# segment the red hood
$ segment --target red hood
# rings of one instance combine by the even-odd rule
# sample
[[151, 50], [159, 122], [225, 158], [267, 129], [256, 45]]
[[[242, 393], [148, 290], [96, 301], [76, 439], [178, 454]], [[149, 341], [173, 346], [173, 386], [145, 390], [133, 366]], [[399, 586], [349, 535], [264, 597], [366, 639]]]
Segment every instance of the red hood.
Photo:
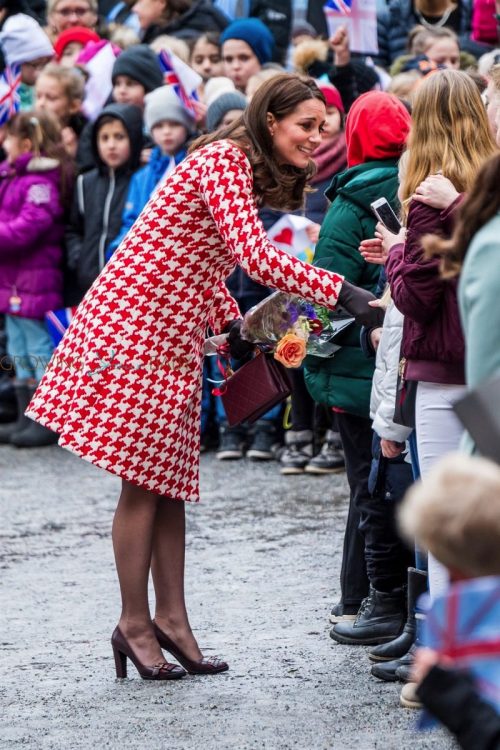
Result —
[[410, 116], [406, 108], [396, 96], [381, 91], [371, 91], [362, 95], [355, 101], [350, 110], [347, 118], [345, 131], [347, 144], [347, 154], [348, 166], [352, 167], [368, 161], [392, 158], [398, 158], [401, 154], [409, 132], [411, 120]]

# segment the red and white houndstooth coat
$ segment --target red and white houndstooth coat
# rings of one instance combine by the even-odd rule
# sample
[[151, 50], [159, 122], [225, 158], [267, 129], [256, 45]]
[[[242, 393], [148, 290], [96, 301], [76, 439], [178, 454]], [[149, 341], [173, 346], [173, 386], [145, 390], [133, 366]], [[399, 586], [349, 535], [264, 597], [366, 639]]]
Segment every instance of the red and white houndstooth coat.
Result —
[[218, 141], [199, 149], [183, 161], [154, 194], [123, 242], [85, 297], [53, 357], [26, 412], [28, 416], [60, 434], [59, 444], [94, 464], [159, 495], [186, 501], [199, 500], [199, 434], [203, 343], [208, 325], [217, 333], [241, 314], [223, 283], [237, 263], [262, 285], [301, 295], [333, 309], [343, 278], [305, 264], [277, 249], [269, 241], [257, 214], [251, 166], [243, 150], [228, 141]]

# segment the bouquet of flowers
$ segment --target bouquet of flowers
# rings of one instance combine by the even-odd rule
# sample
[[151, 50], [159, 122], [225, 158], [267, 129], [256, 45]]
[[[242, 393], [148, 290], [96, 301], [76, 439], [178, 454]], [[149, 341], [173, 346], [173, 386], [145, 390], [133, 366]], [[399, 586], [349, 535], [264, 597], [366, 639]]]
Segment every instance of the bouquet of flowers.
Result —
[[352, 323], [355, 319], [343, 313], [331, 313], [326, 309], [308, 302], [301, 298], [281, 292], [275, 292], [248, 311], [244, 317], [240, 335], [246, 340], [271, 347], [274, 353], [274, 357], [286, 367], [299, 368], [307, 354], [323, 357], [331, 357], [340, 347], [333, 340], [338, 333]]

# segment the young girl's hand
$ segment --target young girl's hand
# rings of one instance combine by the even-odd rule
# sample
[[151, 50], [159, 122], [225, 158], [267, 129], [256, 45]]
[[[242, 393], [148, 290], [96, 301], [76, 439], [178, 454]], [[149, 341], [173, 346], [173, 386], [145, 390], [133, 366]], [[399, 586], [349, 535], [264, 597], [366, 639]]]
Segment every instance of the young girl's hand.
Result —
[[398, 244], [404, 243], [405, 239], [406, 230], [403, 226], [397, 235], [387, 230], [383, 224], [379, 222], [376, 226], [375, 231], [375, 237], [372, 239], [363, 240], [360, 245], [359, 250], [364, 259], [369, 263], [384, 265], [387, 261], [391, 248]]
[[349, 45], [349, 39], [347, 27], [341, 25], [329, 39], [329, 44], [334, 53], [334, 64], [337, 66], [344, 66], [349, 64], [351, 57]]
[[398, 457], [402, 452], [406, 444], [393, 441], [394, 440], [381, 439], [381, 451], [383, 456], [390, 459]]
[[384, 265], [387, 259], [387, 256], [381, 241], [379, 238], [375, 238], [362, 241], [359, 247], [359, 251], [365, 260], [365, 262]]
[[65, 126], [61, 131], [61, 137], [63, 146], [66, 153], [73, 159], [77, 158], [76, 157], [78, 145], [78, 140], [76, 134], [74, 130], [68, 126]]
[[200, 101], [196, 100], [192, 100], [191, 103], [195, 112], [195, 118], [198, 125], [204, 121], [205, 119], [208, 108], [206, 104]]
[[456, 199], [459, 195], [452, 182], [441, 174], [435, 174], [427, 177], [416, 189], [413, 195], [413, 199], [437, 209], [443, 210], [449, 207]]
[[[371, 330], [369, 335], [371, 344], [375, 352], [377, 351], [380, 341], [382, 333], [382, 327], [376, 327]], [[368, 303], [372, 306], [375, 306], [371, 303]]]
[[321, 228], [321, 224], [314, 223], [306, 227], [306, 233], [309, 240], [312, 244], [316, 244], [318, 242], [319, 234]]

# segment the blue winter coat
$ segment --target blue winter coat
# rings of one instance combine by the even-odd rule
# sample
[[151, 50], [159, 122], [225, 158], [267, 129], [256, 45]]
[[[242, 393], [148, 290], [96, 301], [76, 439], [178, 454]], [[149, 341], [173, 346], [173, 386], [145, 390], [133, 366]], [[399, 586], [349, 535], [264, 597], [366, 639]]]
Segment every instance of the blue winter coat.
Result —
[[[125, 205], [123, 210], [121, 227], [117, 236], [110, 242], [106, 252], [106, 260], [108, 260], [124, 238], [136, 220], [149, 199], [156, 186], [165, 173], [170, 163], [172, 156], [163, 154], [157, 145], [152, 152], [149, 163], [135, 173], [130, 182]], [[186, 157], [186, 149], [182, 149], [174, 156], [175, 166]]]

